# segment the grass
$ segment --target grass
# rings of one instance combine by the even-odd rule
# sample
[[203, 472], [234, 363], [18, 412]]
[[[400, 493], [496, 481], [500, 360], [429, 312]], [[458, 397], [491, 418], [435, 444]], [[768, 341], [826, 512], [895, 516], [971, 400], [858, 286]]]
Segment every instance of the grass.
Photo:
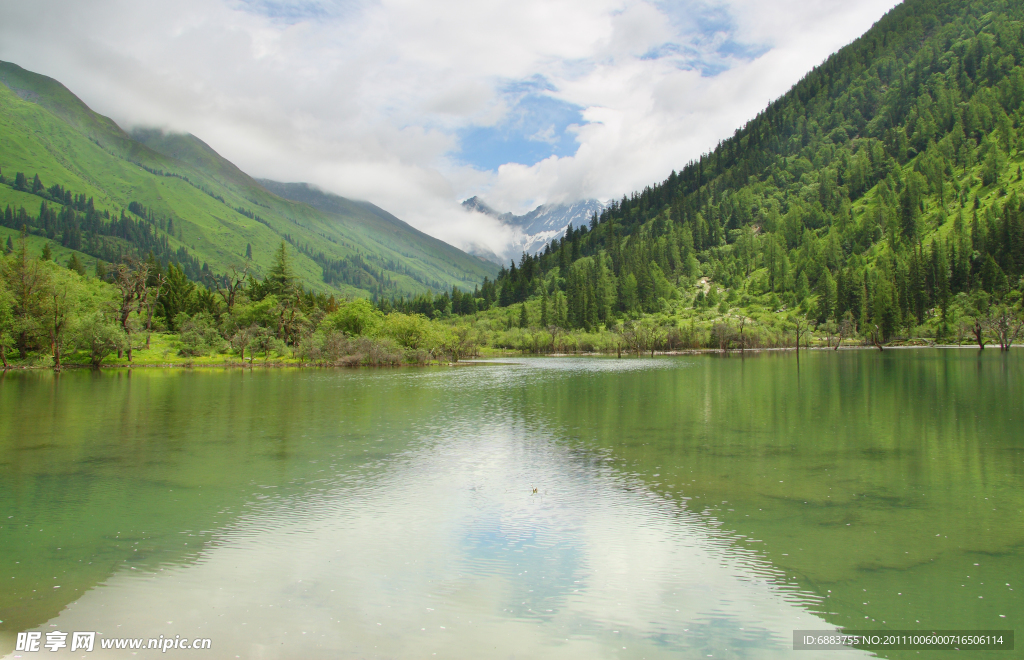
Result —
[[[130, 364], [125, 353], [120, 359], [114, 352], [102, 361], [102, 368], [137, 367], [187, 367], [248, 366], [251, 357], [247, 351], [245, 363], [235, 352], [216, 352], [203, 356], [183, 356], [179, 354], [180, 345], [176, 333], [154, 332], [150, 334], [150, 348], [136, 348], [133, 352], [133, 359]], [[52, 368], [52, 358], [47, 355], [30, 354], [26, 360], [18, 360], [9, 353], [8, 360], [14, 368]], [[298, 366], [302, 364], [300, 360], [292, 357], [289, 352], [284, 356], [273, 353], [268, 357], [261, 354], [255, 358], [254, 366]], [[92, 366], [87, 352], [79, 350], [66, 353], [62, 361], [67, 368], [87, 368]], [[139, 334], [135, 336], [136, 341], [145, 342], [145, 334]]]
[[[49, 244], [53, 261], [66, 266], [72, 254], [76, 254], [82, 265], [91, 273], [96, 259], [82, 252], [63, 247], [59, 242], [52, 241], [40, 236], [29, 234], [26, 238], [28, 252], [34, 257], [39, 257], [42, 253], [44, 245]], [[20, 237], [20, 232], [6, 227], [0, 227], [0, 254], [2, 252], [9, 236], [16, 250]]]

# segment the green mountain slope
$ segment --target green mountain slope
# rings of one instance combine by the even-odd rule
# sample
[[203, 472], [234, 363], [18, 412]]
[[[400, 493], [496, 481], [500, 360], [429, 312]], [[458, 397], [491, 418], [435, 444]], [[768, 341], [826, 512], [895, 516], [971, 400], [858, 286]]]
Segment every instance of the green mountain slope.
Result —
[[[2, 225], [15, 230], [26, 224], [33, 233], [106, 261], [119, 260], [121, 253], [143, 256], [151, 250], [163, 261], [180, 263], [191, 279], [213, 283], [230, 267], [245, 264], [248, 251], [257, 276], [265, 272], [281, 239], [293, 246], [295, 272], [309, 288], [348, 295], [403, 295], [458, 286], [469, 288], [496, 272], [493, 265], [427, 236], [370, 204], [339, 200], [330, 213], [301, 202], [285, 199], [267, 190], [194, 136], [140, 130], [129, 136], [110, 120], [95, 113], [58, 82], [5, 62], [0, 65], [0, 163], [5, 185], [0, 185], [0, 209], [5, 209]], [[24, 172], [23, 183], [15, 175]]]
[[347, 222], [355, 228], [361, 228], [380, 244], [402, 255], [407, 261], [448, 263], [457, 267], [471, 268], [478, 273], [478, 262], [487, 265], [484, 271], [493, 277], [499, 269], [486, 260], [470, 256], [466, 265], [467, 255], [459, 250], [414, 228], [386, 211], [368, 202], [351, 200], [322, 191], [305, 183], [282, 183], [259, 178], [259, 184], [279, 197], [308, 205], [341, 222]]
[[[550, 244], [545, 253], [501, 274], [494, 296], [501, 306], [553, 295], [552, 314], [568, 327], [591, 328], [642, 313], [700, 319], [708, 323], [738, 323], [738, 317], [807, 317], [822, 324], [847, 322], [848, 331], [882, 340], [920, 336], [947, 338], [986, 317], [988, 301], [1011, 303], [1018, 311], [1024, 259], [1024, 5], [996, 0], [908, 0], [888, 13], [863, 36], [828, 59], [729, 139], [658, 184], [619, 200], [589, 224]], [[711, 345], [726, 345], [724, 325], [703, 338]]]

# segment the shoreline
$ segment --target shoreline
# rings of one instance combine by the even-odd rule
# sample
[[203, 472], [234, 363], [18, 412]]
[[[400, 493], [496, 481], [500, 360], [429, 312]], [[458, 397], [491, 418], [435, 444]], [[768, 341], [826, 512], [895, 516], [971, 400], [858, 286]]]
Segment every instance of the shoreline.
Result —
[[[144, 369], [238, 369], [245, 370], [291, 368], [312, 369], [357, 369], [366, 368], [381, 369], [451, 367], [493, 364], [490, 360], [525, 358], [601, 358], [630, 359], [695, 355], [729, 355], [751, 353], [797, 353], [801, 351], [825, 352], [908, 350], [921, 349], [949, 349], [982, 351], [977, 345], [935, 344], [898, 345], [887, 345], [881, 350], [872, 345], [858, 345], [834, 347], [823, 346], [797, 347], [777, 347], [714, 349], [706, 348], [636, 353], [624, 351], [621, 355], [605, 352], [546, 353], [541, 354], [508, 352], [490, 356], [477, 356], [454, 362], [434, 362], [426, 364], [376, 365], [354, 364], [321, 364], [305, 362], [285, 362], [275, 361], [248, 363], [234, 361], [210, 363], [180, 363], [104, 364], [97, 367], [87, 364], [63, 364], [61, 371], [102, 371]], [[53, 367], [48, 365], [11, 365], [6, 368], [0, 367], [0, 375], [9, 371], [54, 371]], [[986, 349], [1002, 352], [997, 344], [987, 344]], [[1010, 345], [1015, 349], [1024, 348], [1024, 343]]]

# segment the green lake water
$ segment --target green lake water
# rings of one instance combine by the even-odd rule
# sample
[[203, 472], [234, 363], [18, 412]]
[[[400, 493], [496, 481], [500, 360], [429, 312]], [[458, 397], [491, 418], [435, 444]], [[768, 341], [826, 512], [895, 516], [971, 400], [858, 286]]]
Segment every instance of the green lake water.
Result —
[[[140, 651], [137, 656], [182, 655], [210, 658], [870, 658], [866, 651], [792, 651], [794, 629], [1015, 629], [1024, 619], [1024, 354], [985, 350], [891, 350], [687, 356], [650, 359], [525, 359], [453, 368], [378, 370], [156, 370], [4, 374], [0, 382], [0, 656], [63, 657], [71, 653], [15, 653], [18, 631], [96, 631], [106, 637], [209, 637], [210, 651]], [[98, 649], [86, 657], [137, 657]], [[1011, 657], [1014, 653], [974, 652], [973, 657]], [[917, 652], [888, 652], [883, 657], [919, 657]]]

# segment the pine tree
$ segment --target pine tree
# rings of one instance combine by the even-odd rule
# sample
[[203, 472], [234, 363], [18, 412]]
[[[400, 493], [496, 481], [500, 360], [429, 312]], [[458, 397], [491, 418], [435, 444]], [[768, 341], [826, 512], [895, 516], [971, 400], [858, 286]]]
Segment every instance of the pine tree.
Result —
[[193, 295], [196, 289], [196, 285], [188, 280], [181, 267], [171, 263], [168, 267], [166, 279], [163, 289], [160, 293], [159, 314], [165, 318], [168, 329], [176, 330], [175, 321], [178, 314], [183, 312], [187, 313], [191, 311], [193, 306]]
[[41, 261], [50, 261], [52, 257], [52, 253], [51, 252], [49, 243], [47, 241], [44, 245], [41, 255]]
[[251, 260], [252, 258], [252, 248], [251, 243], [247, 243], [245, 256], [247, 260]]
[[524, 329], [529, 327], [529, 322], [526, 304], [522, 302], [521, 307], [519, 322], [519, 327]]
[[270, 269], [266, 277], [265, 281], [270, 292], [277, 295], [287, 296], [294, 292], [295, 284], [290, 261], [287, 252], [285, 241], [282, 240], [279, 248], [275, 256], [275, 260], [274, 264]]
[[6, 241], [5, 250], [5, 254], [11, 254], [14, 249], [12, 238], [8, 236]]
[[68, 269], [73, 271], [83, 276], [85, 275], [85, 271], [84, 267], [81, 263], [77, 256], [77, 254], [73, 252], [69, 260], [67, 265]]
[[830, 272], [826, 269], [823, 274], [819, 279], [818, 292], [818, 321], [823, 322], [829, 319], [837, 318], [836, 311], [837, 285]]

